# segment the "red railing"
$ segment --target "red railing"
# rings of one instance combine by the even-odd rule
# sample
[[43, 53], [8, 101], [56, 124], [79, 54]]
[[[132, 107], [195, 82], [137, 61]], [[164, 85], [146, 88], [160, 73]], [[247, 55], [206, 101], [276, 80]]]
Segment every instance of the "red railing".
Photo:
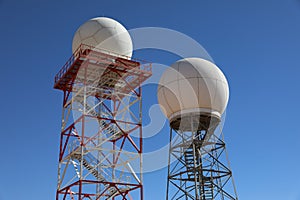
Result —
[[54, 80], [55, 84], [58, 82], [69, 69], [73, 64], [76, 59], [80, 57], [82, 48], [81, 49], [81, 44], [68, 60], [65, 64], [56, 75]]
[[152, 69], [152, 63], [146, 61], [133, 58], [129, 57], [130, 56], [120, 55], [118, 54], [107, 50], [94, 47], [89, 45], [83, 44], [81, 44], [75, 51], [72, 55], [60, 70], [56, 75], [54, 80], [55, 84], [64, 76], [77, 59], [81, 57], [83, 54], [87, 55], [87, 51], [94, 51], [98, 53], [103, 53], [103, 55], [110, 57], [115, 59], [121, 57], [119, 58], [124, 58], [128, 60], [134, 61], [140, 63], [140, 70], [146, 71], [151, 73]]

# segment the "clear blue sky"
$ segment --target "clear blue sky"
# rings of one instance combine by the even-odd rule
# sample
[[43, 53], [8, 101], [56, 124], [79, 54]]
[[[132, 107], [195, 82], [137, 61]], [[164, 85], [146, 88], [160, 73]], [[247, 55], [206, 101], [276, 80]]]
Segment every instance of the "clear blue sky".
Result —
[[[74, 33], [80, 24], [92, 17], [101, 16], [112, 17], [122, 22], [128, 29], [149, 26], [169, 28], [186, 34], [202, 44], [225, 73], [229, 81], [231, 93], [224, 130], [226, 142], [240, 200], [300, 200], [300, 125], [300, 86], [300, 0], [269, 0], [261, 1], [257, 0], [245, 1], [234, 0], [226, 1], [207, 0], [187, 1], [126, 1], [80, 1], [30, 0], [26, 1], [0, 0], [0, 61], [0, 83], [1, 91], [0, 134], [1, 138], [0, 153], [0, 200], [51, 200], [55, 198], [62, 93], [53, 89], [53, 77], [71, 54], [71, 41]], [[165, 197], [166, 170], [149, 173], [145, 177], [145, 200], [159, 200]], [[169, 64], [175, 61], [163, 53], [149, 51], [149, 54], [144, 53], [142, 59]], [[155, 145], [153, 138], [146, 141], [146, 148]], [[167, 138], [167, 133], [159, 135], [163, 138]], [[147, 94], [147, 88], [143, 91]]]

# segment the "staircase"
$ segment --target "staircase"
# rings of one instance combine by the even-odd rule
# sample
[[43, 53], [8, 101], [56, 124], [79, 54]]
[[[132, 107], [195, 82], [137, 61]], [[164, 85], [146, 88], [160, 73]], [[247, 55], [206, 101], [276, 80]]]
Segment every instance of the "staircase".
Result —
[[[112, 139], [115, 140], [123, 136], [123, 132], [121, 131], [117, 128], [113, 126], [107, 124], [106, 120], [100, 119], [98, 121], [100, 126], [103, 131], [104, 129], [106, 133], [112, 136]], [[88, 115], [95, 116], [95, 117], [100, 115], [96, 112], [95, 109], [91, 108], [87, 102], [85, 106]], [[83, 106], [84, 106], [84, 95], [79, 93], [78, 95], [77, 93], [73, 100], [79, 103]], [[109, 117], [107, 113], [103, 112], [101, 112], [102, 115], [107, 118]]]
[[194, 161], [193, 148], [191, 145], [189, 148], [188, 147], [184, 153], [184, 158], [187, 169], [187, 174], [189, 182], [190, 181], [194, 181], [195, 180], [194, 176], [195, 178], [194, 167]]
[[82, 157], [79, 153], [75, 153], [72, 155], [72, 159], [75, 159], [79, 161], [80, 163], [82, 160], [83, 165], [93, 176], [97, 178], [97, 180], [101, 181], [105, 181], [105, 179], [97, 170], [91, 163], [89, 163], [85, 157], [85, 156]]
[[[75, 159], [82, 163], [85, 168], [98, 180], [102, 182], [107, 182], [107, 181], [101, 174], [97, 169], [98, 162], [99, 162], [94, 156], [89, 153], [83, 156], [75, 151], [76, 152], [72, 154], [72, 159]], [[111, 198], [115, 196], [119, 193], [117, 189], [113, 187], [111, 187], [110, 186], [109, 184], [103, 184], [107, 187], [109, 187], [108, 190], [108, 194], [106, 200], [110, 200]]]
[[[97, 170], [99, 163], [99, 162], [93, 155], [89, 153], [85, 154], [82, 157], [81, 153], [75, 150], [71, 157], [74, 161], [75, 158], [80, 164], [82, 161], [82, 165], [98, 180], [102, 182], [108, 182], [102, 174]], [[103, 131], [107, 134], [112, 136], [111, 139], [116, 139], [120, 138], [123, 134], [119, 129], [107, 123], [107, 121], [103, 119], [99, 119], [98, 121]], [[88, 103], [84, 104], [84, 97], [83, 93], [78, 92], [73, 98], [73, 101], [78, 103], [85, 107], [87, 116], [88, 115], [95, 116], [96, 118], [100, 114], [96, 112], [94, 108], [90, 107]], [[119, 191], [114, 187], [110, 187], [110, 185], [108, 184], [104, 184], [107, 189], [108, 187], [108, 192], [106, 195], [106, 200], [110, 200], [111, 199], [119, 194]], [[102, 117], [109, 118], [108, 114], [104, 112], [101, 112]], [[121, 188], [120, 191], [122, 192], [128, 190], [125, 188]]]
[[214, 200], [213, 191], [213, 184], [210, 182], [205, 182], [204, 185], [204, 190], [201, 200]]
[[[194, 171], [199, 169], [199, 167], [196, 167], [194, 162], [193, 145], [192, 145], [186, 149], [184, 153], [184, 158], [186, 166], [187, 176], [188, 181], [190, 181], [194, 182], [195, 180], [195, 174], [197, 174], [196, 181], [199, 181], [199, 175], [203, 177], [201, 177], [202, 182], [200, 184], [201, 189], [200, 200], [212, 200], [214, 199], [213, 192], [214, 191], [213, 184], [210, 180], [209, 177], [202, 176], [200, 172], [200, 174]], [[196, 165], [199, 165], [199, 163], [196, 163]]]
[[105, 120], [99, 120], [99, 123], [102, 128], [102, 129], [106, 130], [108, 134], [112, 136], [112, 140], [115, 140], [121, 137], [122, 137], [123, 133], [122, 131], [118, 130], [115, 128], [111, 126], [109, 126]]

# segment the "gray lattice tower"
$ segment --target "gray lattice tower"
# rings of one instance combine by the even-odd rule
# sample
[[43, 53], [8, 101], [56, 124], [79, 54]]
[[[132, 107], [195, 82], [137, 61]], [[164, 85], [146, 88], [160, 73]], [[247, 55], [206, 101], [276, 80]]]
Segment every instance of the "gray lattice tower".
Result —
[[[225, 143], [218, 135], [214, 133], [220, 121], [219, 117], [207, 114], [195, 115], [194, 113], [174, 119], [170, 124], [170, 144], [167, 193], [167, 199], [193, 199], [198, 200], [229, 199], [233, 200], [237, 199], [235, 192], [234, 185], [229, 186], [232, 182], [232, 174], [225, 159], [226, 155]], [[189, 124], [191, 126], [179, 127], [182, 122], [185, 124]], [[176, 160], [172, 163], [170, 162]]]

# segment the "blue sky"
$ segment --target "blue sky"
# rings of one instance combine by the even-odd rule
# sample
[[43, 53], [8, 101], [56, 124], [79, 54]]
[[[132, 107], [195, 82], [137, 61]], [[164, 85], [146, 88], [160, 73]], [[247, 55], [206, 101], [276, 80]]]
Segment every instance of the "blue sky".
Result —
[[[300, 200], [300, 175], [299, 171], [300, 133], [299, 123], [300, 99], [299, 87], [300, 61], [300, 1], [292, 0], [240, 1], [236, 0], [224, 1], [151, 1], [85, 1], [38, 1], [30, 0], [26, 1], [0, 0], [0, 50], [1, 66], [0, 80], [1, 93], [1, 146], [0, 144], [1, 159], [0, 200], [22, 199], [20, 200], [49, 200], [55, 198], [62, 93], [53, 89], [53, 77], [71, 54], [71, 43], [74, 32], [84, 21], [97, 16], [107, 16], [119, 20], [129, 29], [141, 27], [162, 27], [176, 30], [191, 37], [204, 46], [209, 53], [224, 72], [229, 82], [231, 94], [226, 117], [224, 132], [232, 168], [240, 200], [283, 200]], [[145, 174], [145, 200], [163, 199], [165, 195], [166, 169]], [[152, 50], [134, 54], [140, 58], [169, 65], [175, 62], [174, 57], [164, 52]], [[144, 144], [150, 148], [156, 143], [150, 138]], [[145, 88], [144, 93], [156, 92], [151, 88]], [[159, 137], [167, 139], [162, 133]], [[156, 101], [154, 94], [152, 101]]]

